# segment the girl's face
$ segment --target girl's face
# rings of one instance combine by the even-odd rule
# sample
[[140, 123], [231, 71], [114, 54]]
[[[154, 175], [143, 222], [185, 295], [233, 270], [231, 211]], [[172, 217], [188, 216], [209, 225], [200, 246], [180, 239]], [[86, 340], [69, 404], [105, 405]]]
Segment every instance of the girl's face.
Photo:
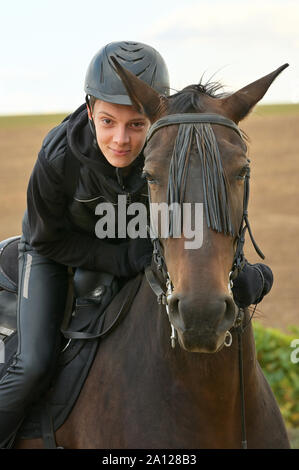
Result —
[[115, 167], [121, 168], [126, 167], [134, 161], [140, 153], [144, 145], [150, 122], [148, 118], [136, 111], [132, 106], [115, 104], [106, 102], [100, 100], [96, 100], [92, 114], [88, 108], [89, 119], [93, 118], [95, 126], [98, 145], [108, 162]]

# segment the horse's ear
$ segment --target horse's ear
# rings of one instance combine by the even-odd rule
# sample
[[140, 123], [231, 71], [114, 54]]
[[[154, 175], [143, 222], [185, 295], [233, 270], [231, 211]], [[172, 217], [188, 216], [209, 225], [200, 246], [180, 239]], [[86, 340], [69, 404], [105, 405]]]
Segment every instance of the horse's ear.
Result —
[[146, 115], [152, 123], [158, 119], [165, 111], [167, 98], [159, 94], [151, 87], [132, 73], [121, 66], [115, 58], [112, 56], [110, 57], [122, 81], [133, 104], [139, 112]]
[[226, 115], [232, 119], [236, 123], [242, 120], [263, 97], [274, 80], [289, 64], [284, 64], [273, 72], [259, 79], [236, 92], [228, 97], [220, 99], [221, 105]]

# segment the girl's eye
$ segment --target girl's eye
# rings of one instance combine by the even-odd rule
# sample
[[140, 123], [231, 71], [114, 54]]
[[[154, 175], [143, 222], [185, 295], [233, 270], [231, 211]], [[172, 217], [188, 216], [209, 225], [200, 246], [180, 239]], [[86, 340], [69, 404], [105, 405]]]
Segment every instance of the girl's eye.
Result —
[[112, 122], [112, 120], [108, 118], [104, 118], [102, 119], [101, 120], [102, 124], [106, 125], [107, 126], [111, 124]]
[[102, 126], [107, 127], [112, 125], [113, 123], [112, 119], [108, 118], [101, 118], [100, 123]]
[[135, 129], [139, 129], [143, 128], [145, 124], [143, 123], [145, 122], [133, 122], [132, 124], [131, 122], [131, 127]]

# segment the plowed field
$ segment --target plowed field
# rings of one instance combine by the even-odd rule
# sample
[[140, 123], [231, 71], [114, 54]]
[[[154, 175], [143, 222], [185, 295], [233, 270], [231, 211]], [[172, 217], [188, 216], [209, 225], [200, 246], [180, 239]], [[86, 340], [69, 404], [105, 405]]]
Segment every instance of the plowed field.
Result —
[[[249, 153], [252, 162], [251, 181], [251, 193], [249, 211], [251, 226], [257, 242], [266, 256], [266, 261], [274, 271], [275, 281], [272, 291], [259, 306], [257, 317], [264, 325], [280, 328], [286, 331], [289, 324], [299, 325], [299, 304], [298, 300], [299, 284], [299, 113], [298, 107], [274, 108], [259, 108], [242, 123], [241, 127], [250, 138]], [[16, 117], [0, 118], [0, 198], [1, 206], [0, 239], [19, 234], [21, 230], [21, 222], [26, 202], [26, 187], [43, 138], [49, 129], [61, 120], [63, 116]], [[258, 259], [247, 237], [246, 250], [247, 259], [255, 263]]]

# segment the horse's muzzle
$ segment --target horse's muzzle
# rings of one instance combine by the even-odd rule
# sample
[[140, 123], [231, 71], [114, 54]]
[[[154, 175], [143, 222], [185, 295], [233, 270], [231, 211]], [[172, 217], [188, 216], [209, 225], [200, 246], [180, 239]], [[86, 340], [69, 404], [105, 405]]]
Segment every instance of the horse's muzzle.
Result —
[[190, 352], [213, 353], [221, 349], [224, 344], [227, 331], [234, 325], [236, 314], [236, 308], [231, 296], [225, 295], [213, 296], [213, 301], [202, 303], [177, 294], [173, 294], [168, 297], [169, 313], [169, 319], [177, 331], [179, 342], [182, 348]]

